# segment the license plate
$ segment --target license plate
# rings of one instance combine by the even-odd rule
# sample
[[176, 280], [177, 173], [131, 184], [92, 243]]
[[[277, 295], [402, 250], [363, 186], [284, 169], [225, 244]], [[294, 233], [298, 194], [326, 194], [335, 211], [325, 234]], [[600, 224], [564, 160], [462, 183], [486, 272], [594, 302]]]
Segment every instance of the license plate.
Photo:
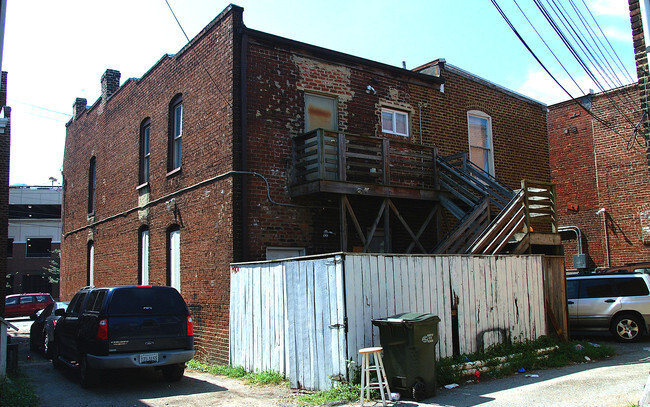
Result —
[[158, 361], [158, 353], [150, 353], [146, 354], [140, 354], [140, 363], [142, 364], [153, 363], [157, 363]]

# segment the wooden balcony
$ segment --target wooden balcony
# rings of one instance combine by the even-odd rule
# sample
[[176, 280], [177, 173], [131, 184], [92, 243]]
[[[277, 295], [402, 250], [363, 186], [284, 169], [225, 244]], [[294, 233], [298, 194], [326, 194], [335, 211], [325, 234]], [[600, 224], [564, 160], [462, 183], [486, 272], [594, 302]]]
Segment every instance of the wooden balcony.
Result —
[[293, 139], [293, 158], [292, 179], [290, 191], [292, 196], [297, 196], [321, 193], [356, 194], [387, 197], [433, 200], [437, 199], [437, 181], [435, 169], [436, 148], [397, 140], [327, 131], [318, 128]]

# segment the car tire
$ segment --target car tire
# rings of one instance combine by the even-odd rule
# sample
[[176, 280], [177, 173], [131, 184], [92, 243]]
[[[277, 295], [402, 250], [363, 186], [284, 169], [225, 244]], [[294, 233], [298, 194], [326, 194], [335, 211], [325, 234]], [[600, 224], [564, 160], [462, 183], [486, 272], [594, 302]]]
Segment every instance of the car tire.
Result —
[[58, 347], [56, 343], [52, 343], [51, 350], [52, 360], [52, 364], [55, 370], [56, 369], [60, 369], [63, 367], [63, 363], [59, 358], [59, 352]]
[[183, 377], [185, 368], [185, 363], [180, 363], [182, 364], [178, 364], [163, 366], [162, 369], [163, 378], [167, 381], [172, 382], [179, 381]]
[[87, 358], [85, 354], [80, 357], [79, 366], [80, 379], [80, 383], [83, 388], [90, 388], [95, 384], [97, 375], [97, 371], [94, 369], [88, 366], [87, 362]]
[[614, 318], [612, 323], [611, 330], [617, 341], [624, 342], [635, 342], [639, 340], [643, 333], [643, 323], [641, 318], [633, 314], [622, 314]]
[[51, 346], [50, 341], [49, 334], [46, 329], [43, 333], [43, 353], [45, 357], [49, 359], [51, 356]]
[[418, 379], [417, 380], [413, 386], [412, 391], [413, 400], [420, 401], [426, 398], [426, 386], [422, 380]]

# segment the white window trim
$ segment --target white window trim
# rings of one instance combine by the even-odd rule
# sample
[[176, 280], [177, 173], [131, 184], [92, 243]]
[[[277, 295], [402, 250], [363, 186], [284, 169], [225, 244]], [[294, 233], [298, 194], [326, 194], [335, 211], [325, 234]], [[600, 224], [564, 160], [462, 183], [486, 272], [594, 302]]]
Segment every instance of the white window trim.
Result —
[[489, 151], [489, 166], [488, 173], [493, 176], [495, 175], [494, 160], [494, 149], [492, 127], [491, 116], [481, 111], [476, 110], [472, 110], [467, 112], [467, 122], [469, 154], [469, 158], [471, 161], [471, 149], [472, 147], [470, 133], [470, 122], [469, 120], [470, 116], [478, 117], [483, 119], [487, 119], [488, 133], [488, 145], [491, 147], [486, 149], [486, 148], [479, 146], [472, 146], [474, 147]]
[[143, 230], [140, 235], [141, 243], [141, 279], [141, 285], [149, 285], [149, 264], [148, 260], [149, 254], [149, 230]]
[[89, 276], [88, 280], [89, 286], [94, 286], [94, 256], [95, 252], [94, 243], [89, 244], [89, 252], [88, 256], [89, 266], [88, 264], [89, 272]]
[[174, 230], [169, 233], [169, 238], [170, 242], [169, 246], [170, 254], [170, 286], [174, 287], [181, 293], [180, 268], [180, 230]]
[[[398, 110], [385, 107], [382, 107], [381, 111], [382, 117], [380, 117], [382, 128], [382, 132], [384, 133], [397, 135], [405, 137], [410, 137], [410, 117], [409, 112], [405, 111]], [[406, 133], [400, 133], [396, 131], [396, 115], [399, 114], [406, 116]], [[390, 130], [384, 129], [383, 124], [383, 114], [384, 112], [392, 113], [392, 129]]]
[[[278, 260], [288, 258], [299, 257], [304, 256], [306, 252], [304, 247], [286, 247], [270, 246], [266, 248], [266, 260]], [[287, 257], [281, 256], [283, 257], [277, 257], [273, 254], [280, 252], [293, 252], [297, 255]]]

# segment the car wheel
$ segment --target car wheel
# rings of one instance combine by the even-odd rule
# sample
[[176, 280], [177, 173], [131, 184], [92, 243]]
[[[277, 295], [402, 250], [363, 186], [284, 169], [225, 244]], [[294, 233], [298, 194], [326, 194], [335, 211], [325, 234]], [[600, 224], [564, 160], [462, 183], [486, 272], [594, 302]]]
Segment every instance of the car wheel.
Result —
[[87, 365], [87, 359], [86, 355], [81, 355], [79, 363], [80, 379], [80, 383], [83, 388], [88, 388], [93, 386], [96, 379], [97, 371]]
[[643, 324], [640, 319], [640, 318], [632, 314], [622, 314], [614, 319], [612, 326], [612, 333], [618, 341], [625, 342], [634, 342], [639, 340], [643, 331]]
[[162, 371], [163, 377], [166, 381], [174, 382], [175, 381], [179, 381], [183, 377], [185, 368], [185, 363], [170, 365], [162, 367]]
[[63, 363], [59, 358], [59, 352], [57, 344], [53, 342], [51, 348], [52, 362], [54, 369], [61, 369], [63, 365]]
[[49, 334], [46, 330], [43, 334], [43, 339], [44, 337], [43, 344], [43, 351], [44, 355], [47, 359], [51, 357], [51, 350]]

